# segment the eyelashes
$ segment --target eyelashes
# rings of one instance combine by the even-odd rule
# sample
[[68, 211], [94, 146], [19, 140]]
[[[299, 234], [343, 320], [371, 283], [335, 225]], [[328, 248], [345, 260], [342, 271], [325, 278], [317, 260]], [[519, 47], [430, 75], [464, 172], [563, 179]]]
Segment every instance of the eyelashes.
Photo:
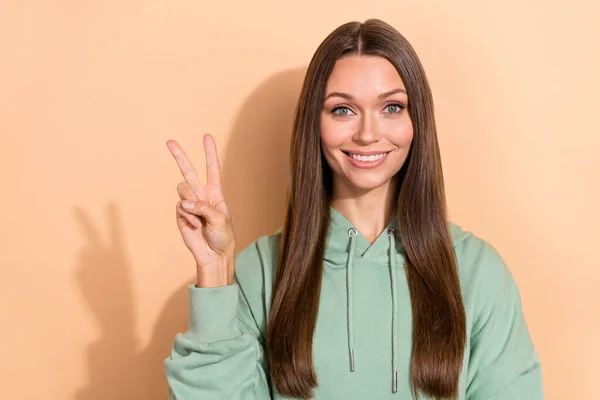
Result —
[[390, 112], [393, 113], [398, 113], [405, 109], [407, 107], [402, 104], [403, 103], [394, 102], [392, 103], [390, 103], [385, 106], [384, 109], [391, 107], [398, 107], [398, 111], [394, 112]]
[[[345, 105], [338, 105], [332, 109], [331, 113], [340, 116], [347, 116], [353, 112], [349, 106]], [[387, 112], [390, 114], [398, 114], [407, 107], [399, 102], [389, 102], [384, 106], [384, 110], [388, 109], [391, 107], [395, 107], [398, 109], [395, 111]]]
[[[340, 116], [345, 116], [349, 115], [350, 108], [346, 106], [340, 105], [341, 106], [337, 106], [332, 109], [331, 113]], [[337, 111], [345, 111], [344, 113], [340, 113]]]

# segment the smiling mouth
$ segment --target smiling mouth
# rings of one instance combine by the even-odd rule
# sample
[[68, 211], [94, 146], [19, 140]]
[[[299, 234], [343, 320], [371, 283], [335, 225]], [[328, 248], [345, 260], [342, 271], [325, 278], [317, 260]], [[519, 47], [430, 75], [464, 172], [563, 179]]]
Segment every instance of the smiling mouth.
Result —
[[374, 162], [384, 158], [385, 157], [390, 153], [390, 151], [377, 153], [363, 154], [354, 153], [345, 151], [342, 152], [346, 154], [346, 155], [354, 160], [362, 162]]

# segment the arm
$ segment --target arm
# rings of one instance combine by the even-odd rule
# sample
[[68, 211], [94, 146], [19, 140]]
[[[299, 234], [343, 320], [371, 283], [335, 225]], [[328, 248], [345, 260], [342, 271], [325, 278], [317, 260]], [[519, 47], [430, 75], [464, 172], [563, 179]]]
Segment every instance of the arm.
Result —
[[543, 399], [541, 367], [538, 355], [531, 340], [522, 310], [520, 293], [508, 269], [498, 254], [490, 245], [485, 245], [482, 258], [481, 272], [477, 300], [477, 312], [475, 316], [471, 333], [467, 396], [467, 400], [510, 400], [515, 399], [532, 400]]
[[212, 136], [206, 134], [203, 138], [206, 158], [207, 184], [201, 184], [191, 163], [180, 145], [175, 140], [168, 140], [167, 145], [175, 159], [185, 180], [178, 185], [177, 190], [181, 200], [176, 207], [176, 221], [185, 244], [195, 258], [198, 275], [198, 286], [189, 286], [189, 329], [175, 338], [170, 357], [164, 361], [170, 398], [179, 400], [210, 399], [264, 400], [270, 398], [265, 359], [261, 329], [266, 314], [263, 309], [252, 311], [248, 299], [258, 297], [257, 304], [261, 303], [264, 285], [260, 277], [264, 267], [256, 246], [250, 246], [231, 262], [235, 247], [235, 237], [229, 211], [223, 197], [220, 179], [220, 169], [216, 145]]
[[189, 286], [189, 330], [175, 337], [170, 357], [164, 361], [169, 388], [170, 399], [184, 400], [207, 399], [265, 400], [270, 398], [268, 375], [265, 363], [265, 355], [256, 324], [252, 321], [251, 312], [236, 280], [233, 285], [214, 288], [198, 288], [193, 285]]

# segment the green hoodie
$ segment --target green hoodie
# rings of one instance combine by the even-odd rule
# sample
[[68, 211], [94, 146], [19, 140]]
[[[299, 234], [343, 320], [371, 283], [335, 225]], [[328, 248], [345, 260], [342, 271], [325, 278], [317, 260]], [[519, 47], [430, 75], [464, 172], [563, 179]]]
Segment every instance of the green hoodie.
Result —
[[[331, 225], [328, 233], [317, 322], [313, 342], [313, 360], [318, 382], [314, 392], [316, 399], [413, 399], [410, 381], [410, 368], [412, 321], [410, 296], [404, 269], [403, 247], [396, 234], [397, 219], [393, 220], [371, 245], [342, 214], [331, 208]], [[189, 330], [175, 337], [170, 357], [165, 362], [170, 398], [179, 400], [206, 399], [284, 399], [271, 384], [266, 363], [265, 339], [280, 238], [280, 231], [261, 237], [236, 257], [234, 285], [216, 288], [189, 287]], [[459, 274], [467, 320], [467, 342], [459, 389], [459, 400], [535, 400], [543, 398], [540, 361], [529, 335], [522, 311], [519, 292], [511, 275], [501, 258], [492, 246], [454, 224], [449, 224], [459, 268]], [[396, 375], [397, 393], [392, 391]]]

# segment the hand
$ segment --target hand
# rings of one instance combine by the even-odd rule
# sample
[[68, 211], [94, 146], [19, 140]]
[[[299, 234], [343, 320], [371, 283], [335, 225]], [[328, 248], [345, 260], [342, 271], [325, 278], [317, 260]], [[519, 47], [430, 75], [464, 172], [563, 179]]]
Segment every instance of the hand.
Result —
[[[176, 206], [176, 221], [185, 244], [192, 254], [196, 262], [198, 275], [197, 287], [213, 287], [229, 285], [233, 283], [234, 267], [235, 239], [230, 215], [223, 196], [220, 180], [220, 168], [215, 141], [211, 135], [205, 135], [203, 139], [206, 158], [207, 183], [202, 186], [193, 167], [180, 145], [174, 140], [167, 141], [167, 146], [175, 159], [184, 178], [184, 182], [178, 184], [177, 189], [180, 199]], [[188, 201], [192, 205], [190, 209], [183, 208]]]

